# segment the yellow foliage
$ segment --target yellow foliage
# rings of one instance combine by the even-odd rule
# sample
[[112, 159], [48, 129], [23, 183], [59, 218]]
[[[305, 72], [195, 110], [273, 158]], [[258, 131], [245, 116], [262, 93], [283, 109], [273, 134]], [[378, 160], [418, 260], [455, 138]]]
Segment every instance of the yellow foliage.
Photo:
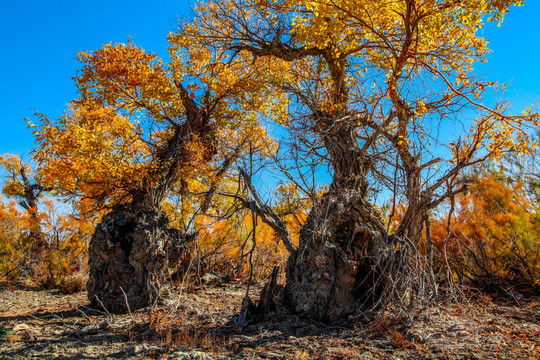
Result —
[[93, 222], [81, 218], [77, 218], [67, 213], [63, 205], [45, 197], [44, 193], [50, 190], [41, 184], [42, 178], [39, 171], [34, 171], [29, 164], [23, 164], [18, 156], [10, 155], [0, 156], [0, 165], [8, 174], [3, 187], [5, 195], [17, 201], [6, 202], [0, 197], [0, 274], [1, 280], [23, 280], [51, 287], [59, 286], [66, 277], [73, 276], [83, 276], [86, 270], [87, 254], [86, 250], [90, 235], [93, 230]]

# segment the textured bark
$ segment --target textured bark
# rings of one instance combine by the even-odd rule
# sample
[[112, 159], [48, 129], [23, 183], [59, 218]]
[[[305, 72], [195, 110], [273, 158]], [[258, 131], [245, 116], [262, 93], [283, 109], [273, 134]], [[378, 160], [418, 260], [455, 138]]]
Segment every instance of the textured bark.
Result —
[[327, 194], [312, 210], [300, 234], [300, 246], [295, 255], [290, 257], [287, 270], [287, 283], [286, 288], [287, 300], [296, 313], [317, 318], [321, 320], [333, 322], [371, 304], [378, 299], [379, 291], [383, 285], [381, 270], [384, 266], [385, 233], [370, 217], [374, 216], [374, 210], [368, 205], [359, 201], [356, 192], [346, 191], [339, 194]]
[[92, 237], [89, 249], [90, 276], [87, 285], [88, 297], [94, 306], [99, 307], [103, 304], [108, 311], [115, 312], [123, 312], [127, 311], [126, 300], [132, 310], [150, 305], [157, 299], [164, 285], [169, 274], [175, 271], [185, 256], [188, 243], [191, 239], [178, 230], [170, 227], [167, 216], [163, 213], [127, 204], [117, 206], [113, 211], [104, 216]]
[[333, 164], [334, 176], [329, 190], [312, 208], [305, 223], [300, 232], [299, 248], [292, 252], [289, 258], [286, 273], [286, 287], [280, 290], [275, 283], [275, 273], [261, 294], [258, 312], [267, 313], [279, 308], [288, 308], [300, 315], [307, 316], [328, 322], [335, 322], [358, 310], [373, 306], [379, 299], [386, 282], [383, 270], [390, 260], [392, 248], [382, 219], [368, 200], [368, 185], [366, 177], [369, 165], [365, 161], [352, 130], [345, 127], [328, 129], [325, 135], [325, 144]]
[[267, 282], [261, 291], [260, 300], [255, 311], [260, 312], [258, 313], [266, 314], [277, 309], [281, 304], [283, 300], [283, 289], [277, 283], [277, 279], [279, 271], [279, 267], [274, 267], [272, 272]]
[[300, 232], [299, 250], [289, 258], [287, 272], [286, 294], [289, 304], [298, 313], [312, 316], [325, 321], [335, 321], [376, 300], [381, 282], [379, 269], [383, 267], [387, 236], [382, 220], [368, 200], [368, 191], [367, 174], [370, 165], [357, 142], [352, 128], [343, 123], [324, 130], [325, 146], [332, 161], [334, 175], [329, 191], [311, 210], [305, 224]]

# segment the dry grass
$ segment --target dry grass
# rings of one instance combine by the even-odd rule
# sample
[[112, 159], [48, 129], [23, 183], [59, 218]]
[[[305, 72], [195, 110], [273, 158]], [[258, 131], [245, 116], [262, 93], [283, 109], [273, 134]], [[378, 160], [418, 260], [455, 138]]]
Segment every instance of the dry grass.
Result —
[[79, 272], [75, 274], [68, 276], [62, 280], [57, 289], [63, 294], [72, 294], [80, 292], [86, 289], [86, 283], [88, 280], [88, 274], [86, 273]]

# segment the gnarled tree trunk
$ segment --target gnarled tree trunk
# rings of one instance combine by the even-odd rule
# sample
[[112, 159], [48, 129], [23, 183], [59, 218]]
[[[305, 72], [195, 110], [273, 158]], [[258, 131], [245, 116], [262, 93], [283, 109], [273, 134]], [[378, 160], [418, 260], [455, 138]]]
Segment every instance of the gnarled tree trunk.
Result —
[[[345, 124], [327, 130], [324, 135], [325, 145], [332, 162], [334, 170], [334, 176], [329, 190], [312, 208], [305, 223], [300, 232], [299, 247], [290, 252], [286, 273], [286, 287], [279, 290], [275, 284], [267, 286], [261, 295], [258, 311], [263, 314], [284, 307], [291, 309], [298, 314], [329, 322], [335, 322], [360, 309], [374, 305], [378, 301], [385, 284], [383, 271], [391, 255], [388, 236], [382, 219], [368, 200], [368, 192], [367, 173], [369, 165], [354, 136], [354, 131]], [[268, 223], [272, 225], [262, 208], [257, 213]], [[277, 231], [280, 227], [276, 225], [272, 227]], [[282, 240], [287, 244], [287, 239]], [[272, 280], [275, 283], [275, 275]]]
[[380, 276], [387, 239], [386, 232], [382, 220], [368, 200], [367, 167], [366, 157], [362, 154], [352, 130], [345, 124], [330, 129], [325, 133], [324, 140], [334, 168], [334, 176], [329, 190], [311, 210], [305, 224], [300, 232], [299, 249], [289, 258], [287, 272], [286, 299], [297, 313], [313, 316], [321, 320], [335, 321], [376, 300], [379, 289], [382, 285]]
[[382, 245], [385, 241], [385, 233], [372, 221], [373, 209], [358, 200], [357, 194], [353, 191], [344, 191], [338, 194], [328, 193], [311, 211], [305, 224], [300, 233], [300, 245], [298, 251], [288, 260], [287, 273], [286, 297], [295, 312], [304, 315], [309, 315], [324, 321], [335, 321], [377, 300], [378, 290], [381, 286], [380, 269], [382, 265]]
[[186, 254], [187, 246], [190, 238], [178, 230], [170, 227], [166, 214], [151, 210], [132, 204], [117, 205], [112, 211], [104, 216], [92, 237], [89, 249], [89, 256], [90, 274], [87, 286], [89, 299], [94, 306], [101, 306], [100, 302], [110, 312], [125, 312], [128, 304], [131, 310], [147, 306], [153, 303], [158, 297], [163, 285], [171, 271], [175, 271]]
[[177, 84], [184, 101], [187, 119], [184, 123], [175, 127], [173, 135], [161, 150], [156, 153], [154, 160], [156, 165], [154, 172], [144, 179], [142, 189], [133, 189], [131, 202], [115, 206], [110, 213], [105, 215], [93, 234], [89, 247], [89, 258], [90, 274], [87, 286], [89, 300], [96, 306], [105, 306], [108, 311], [123, 312], [127, 310], [127, 304], [131, 310], [151, 305], [157, 298], [168, 276], [177, 270], [188, 249], [187, 243], [195, 238], [197, 234], [187, 235], [176, 229], [170, 227], [166, 214], [160, 210], [161, 204], [178, 180], [183, 167], [192, 160], [188, 145], [196, 135], [204, 145], [206, 150], [203, 158], [208, 159], [213, 155], [214, 128], [209, 121], [209, 115], [206, 109], [198, 107], [181, 84]]

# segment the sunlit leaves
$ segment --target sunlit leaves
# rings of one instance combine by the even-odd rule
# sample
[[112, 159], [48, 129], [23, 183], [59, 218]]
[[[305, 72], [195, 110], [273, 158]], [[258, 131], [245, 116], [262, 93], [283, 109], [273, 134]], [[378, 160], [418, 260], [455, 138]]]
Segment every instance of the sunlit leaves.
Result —
[[79, 59], [84, 66], [75, 80], [81, 93], [81, 100], [97, 102], [105, 107], [110, 107], [130, 113], [135, 112], [149, 115], [156, 121], [164, 121], [164, 117], [172, 118], [182, 116], [181, 101], [167, 70], [156, 55], [149, 53], [129, 42], [126, 44], [107, 44], [102, 48], [91, 53], [79, 53]]
[[18, 155], [10, 154], [0, 155], [0, 167], [6, 174], [6, 179], [2, 188], [2, 193], [10, 198], [17, 198], [24, 195], [24, 185], [21, 176], [21, 168], [25, 171], [26, 176], [32, 179], [35, 175], [29, 165], [22, 162], [22, 161]]
[[34, 153], [34, 159], [43, 165], [42, 173], [44, 182], [53, 186], [60, 194], [68, 196], [80, 195], [102, 201], [109, 197], [116, 198], [126, 196], [127, 191], [141, 185], [140, 181], [149, 170], [148, 160], [150, 151], [147, 144], [142, 141], [138, 133], [138, 127], [127, 118], [119, 114], [112, 108], [103, 107], [89, 102], [73, 103], [67, 113], [55, 121], [53, 121], [44, 116], [36, 131], [36, 139], [38, 146]]
[[[227, 131], [232, 139], [252, 136], [251, 145], [270, 149], [273, 145], [258, 136], [261, 117], [283, 118], [285, 113], [283, 97], [269, 98], [264, 95], [270, 88], [264, 80], [266, 72], [258, 73], [245, 64], [252, 59], [241, 54], [233, 58], [224, 49], [197, 45], [187, 23], [169, 37], [171, 62], [165, 65], [155, 54], [147, 52], [130, 41], [124, 44], [108, 44], [95, 51], [80, 53], [79, 58], [83, 66], [75, 80], [81, 96], [72, 102], [67, 112], [58, 119], [52, 120], [38, 113], [41, 122], [36, 125], [32, 124], [38, 145], [34, 157], [42, 165], [46, 183], [53, 185], [61, 195], [92, 199], [97, 208], [123, 201], [128, 201], [133, 193], [169, 180], [165, 180], [166, 168], [180, 164], [184, 169], [181, 176], [185, 180], [195, 175], [194, 169], [204, 169], [221, 144], [226, 148], [229, 138], [217, 139], [216, 135]], [[176, 147], [168, 143], [180, 127], [185, 125], [189, 118], [203, 120], [206, 128], [181, 141], [186, 141], [179, 153], [161, 158], [163, 151]], [[192, 104], [185, 97], [186, 92]]]
[[[346, 178], [365, 189], [376, 187], [402, 193], [423, 211], [439, 203], [437, 197], [449, 196], [460, 171], [476, 162], [512, 151], [527, 154], [537, 146], [529, 138], [530, 129], [538, 123], [538, 115], [533, 108], [518, 116], [509, 113], [509, 105], [497, 99], [502, 86], [475, 77], [474, 65], [485, 60], [489, 49], [482, 33], [483, 22], [489, 19], [500, 21], [511, 5], [523, 4], [518, 0], [405, 0], [385, 1], [351, 0], [225, 0], [202, 2], [195, 6], [193, 18], [179, 21], [178, 29], [169, 34], [171, 61], [167, 64], [129, 40], [126, 44], [109, 44], [96, 51], [81, 53], [82, 69], [76, 79], [80, 94], [66, 114], [55, 122], [43, 117], [36, 130], [39, 147], [35, 157], [46, 169], [47, 181], [59, 188], [62, 193], [95, 199], [98, 205], [127, 200], [134, 189], [145, 191], [162, 181], [160, 177], [172, 165], [181, 166], [175, 188], [182, 198], [180, 209], [183, 215], [196, 213], [206, 190], [218, 188], [229, 179], [220, 171], [255, 150], [262, 156], [274, 155], [279, 144], [271, 140], [261, 123], [270, 120], [288, 126], [303, 145], [312, 142], [301, 150], [337, 168], [339, 155], [347, 158], [335, 179]], [[188, 136], [181, 155], [159, 157], [188, 119], [199, 119], [206, 131]], [[346, 149], [339, 149], [335, 142], [348, 141]], [[179, 206], [171, 205], [169, 211], [178, 211]]]

